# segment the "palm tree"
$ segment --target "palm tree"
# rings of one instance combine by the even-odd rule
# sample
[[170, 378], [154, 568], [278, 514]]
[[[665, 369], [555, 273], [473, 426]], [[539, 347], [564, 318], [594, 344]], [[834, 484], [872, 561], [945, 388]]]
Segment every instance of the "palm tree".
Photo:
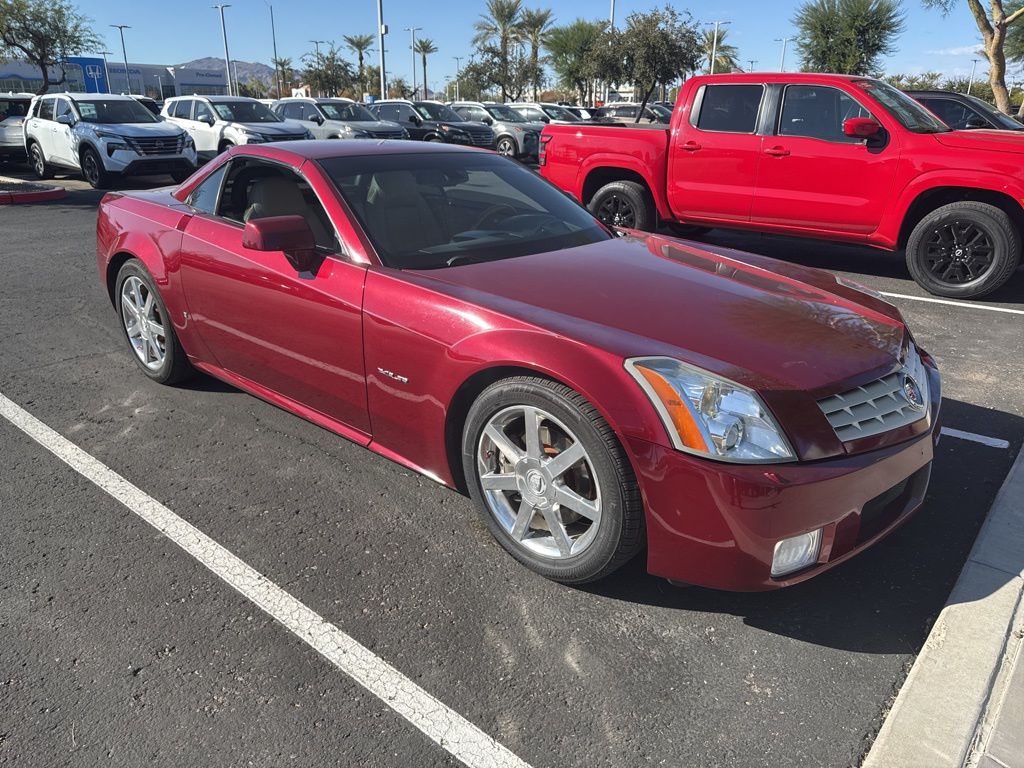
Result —
[[521, 15], [521, 25], [524, 38], [530, 45], [530, 73], [534, 102], [538, 97], [542, 73], [541, 69], [540, 48], [546, 44], [548, 35], [552, 27], [553, 21], [553, 12], [549, 9], [525, 9]]
[[737, 47], [725, 42], [728, 31], [719, 27], [716, 46], [714, 28], [703, 31], [701, 41], [704, 57], [708, 63], [708, 72], [711, 68], [710, 66], [713, 49], [715, 58], [714, 69], [716, 73], [729, 72], [738, 67], [739, 63], [739, 52]]
[[432, 40], [428, 38], [420, 38], [416, 43], [414, 51], [421, 55], [423, 76], [423, 99], [429, 98], [427, 91], [428, 90], [427, 69], [427, 56], [436, 53], [438, 49]]
[[475, 46], [496, 45], [501, 69], [501, 79], [502, 101], [506, 100], [508, 76], [510, 65], [510, 56], [514, 47], [523, 41], [524, 37], [521, 22], [522, 10], [522, 0], [487, 0], [487, 13], [483, 15], [474, 23], [475, 34], [472, 41]]
[[286, 91], [285, 93], [279, 93], [277, 98], [283, 98], [290, 95], [290, 89], [294, 81], [293, 64], [292, 59], [288, 58], [277, 58], [272, 60], [274, 67], [280, 74], [282, 89]]
[[[358, 66], [358, 78], [360, 85], [360, 89], [367, 90], [366, 71], [364, 63], [364, 58], [365, 54], [371, 47], [375, 41], [374, 35], [370, 34], [362, 35], [349, 35], [343, 36], [343, 40], [349, 50], [356, 54]], [[362, 94], [358, 94], [361, 100]]]

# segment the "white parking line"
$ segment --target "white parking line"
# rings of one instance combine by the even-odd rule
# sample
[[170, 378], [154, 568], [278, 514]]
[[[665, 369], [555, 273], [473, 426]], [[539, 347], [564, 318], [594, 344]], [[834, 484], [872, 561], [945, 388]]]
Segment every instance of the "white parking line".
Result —
[[1024, 310], [1013, 309], [993, 306], [925, 297], [880, 291], [879, 293], [883, 296], [952, 306], [990, 311], [1011, 314], [1024, 315]]
[[281, 624], [469, 768], [531, 768], [524, 761], [358, 642], [186, 521], [0, 393], [0, 415], [17, 427], [69, 466], [169, 538], [208, 569]]
[[994, 448], [1007, 449], [1010, 445], [1007, 440], [991, 437], [947, 427], [941, 427], [941, 434], [944, 435], [978, 443]]

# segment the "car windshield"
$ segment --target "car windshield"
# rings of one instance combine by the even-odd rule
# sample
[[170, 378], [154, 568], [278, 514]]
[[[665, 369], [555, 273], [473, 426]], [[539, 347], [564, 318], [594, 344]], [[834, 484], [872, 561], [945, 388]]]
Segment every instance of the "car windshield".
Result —
[[16, 118], [26, 116], [30, 100], [28, 99], [20, 99], [0, 98], [0, 121], [10, 118]]
[[465, 120], [447, 105], [423, 102], [420, 102], [413, 105], [415, 109], [423, 119], [450, 122], [461, 122]]
[[576, 122], [580, 120], [579, 118], [560, 106], [554, 105], [542, 105], [542, 109], [551, 119], [569, 122]]
[[376, 121], [376, 118], [364, 107], [358, 104], [339, 101], [331, 101], [329, 102], [319, 102], [318, 105], [328, 119], [343, 121], [368, 122]]
[[82, 121], [87, 123], [108, 124], [149, 123], [159, 122], [158, 118], [135, 99], [108, 99], [96, 98], [84, 100], [76, 100], [75, 105]]
[[499, 120], [506, 122], [518, 123], [527, 122], [527, 120], [514, 110], [504, 105], [486, 105], [485, 109], [491, 116]]
[[456, 152], [333, 157], [319, 161], [356, 216], [386, 266], [402, 269], [436, 269], [555, 251], [611, 239], [612, 235], [579, 205], [528, 169], [505, 158], [483, 153]]
[[905, 128], [915, 133], [948, 133], [951, 129], [919, 103], [899, 90], [885, 83], [874, 80], [861, 80], [856, 82], [860, 88], [868, 93], [887, 109], [892, 116]]
[[265, 105], [256, 101], [210, 101], [220, 119], [231, 122], [244, 123], [277, 123], [284, 121]]
[[1024, 125], [1015, 120], [1007, 114], [1001, 112], [990, 104], [974, 96], [965, 95], [961, 97], [967, 100], [971, 106], [994, 122], [1002, 129], [1018, 131], [1024, 130]]

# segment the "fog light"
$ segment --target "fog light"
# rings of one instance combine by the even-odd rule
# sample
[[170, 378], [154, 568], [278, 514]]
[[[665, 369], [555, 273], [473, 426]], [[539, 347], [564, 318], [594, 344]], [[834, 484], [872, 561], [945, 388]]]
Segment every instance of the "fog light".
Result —
[[775, 545], [771, 571], [771, 576], [777, 578], [804, 568], [816, 562], [819, 554], [821, 541], [821, 528], [811, 532], [794, 537], [781, 540]]

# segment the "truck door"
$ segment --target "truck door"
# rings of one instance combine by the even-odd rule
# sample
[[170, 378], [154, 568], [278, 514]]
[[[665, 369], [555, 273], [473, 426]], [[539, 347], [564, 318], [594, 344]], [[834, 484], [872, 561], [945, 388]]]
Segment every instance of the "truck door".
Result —
[[772, 134], [764, 137], [764, 145], [751, 218], [753, 222], [851, 234], [868, 234], [877, 229], [886, 207], [899, 156], [895, 137], [888, 135], [870, 140], [846, 137], [842, 124], [851, 117], [873, 117], [851, 94], [831, 85], [785, 85]]
[[703, 219], [749, 221], [763, 138], [758, 133], [758, 125], [767, 89], [763, 84], [710, 84], [699, 87], [688, 117], [671, 137], [668, 192], [669, 206], [680, 220], [698, 220]]

